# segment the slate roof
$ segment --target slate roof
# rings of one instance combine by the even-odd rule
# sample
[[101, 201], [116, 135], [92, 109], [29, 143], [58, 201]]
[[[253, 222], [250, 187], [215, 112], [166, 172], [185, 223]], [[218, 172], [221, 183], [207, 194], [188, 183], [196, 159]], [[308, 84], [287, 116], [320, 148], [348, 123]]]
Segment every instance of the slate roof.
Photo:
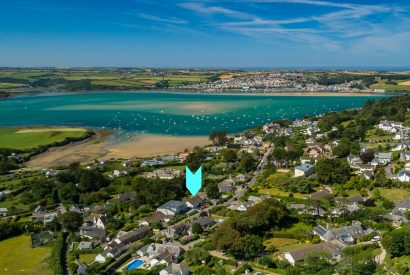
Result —
[[336, 255], [340, 255], [340, 252], [338, 248], [334, 245], [331, 243], [324, 242], [320, 243], [303, 248], [287, 252], [285, 253], [289, 253], [295, 261], [296, 262], [298, 262], [304, 260], [308, 257], [309, 254], [316, 253], [326, 253], [331, 255], [332, 256]]

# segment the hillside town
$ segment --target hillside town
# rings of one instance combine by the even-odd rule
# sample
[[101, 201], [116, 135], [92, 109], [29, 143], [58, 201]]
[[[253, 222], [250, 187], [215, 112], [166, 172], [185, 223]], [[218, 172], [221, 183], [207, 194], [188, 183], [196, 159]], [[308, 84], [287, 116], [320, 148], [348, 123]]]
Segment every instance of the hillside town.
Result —
[[[233, 136], [221, 131], [210, 134], [212, 145], [172, 155], [149, 158], [98, 160], [88, 163], [38, 170], [23, 168], [7, 172], [2, 178], [0, 196], [1, 240], [28, 233], [33, 247], [52, 247], [51, 263], [58, 274], [205, 274], [410, 274], [410, 247], [407, 241], [410, 235], [410, 97], [404, 96], [368, 103], [361, 109], [332, 113], [295, 120], [278, 120]], [[203, 187], [194, 197], [187, 191], [185, 185], [185, 166], [194, 170], [203, 167]], [[15, 156], [15, 152], [8, 152], [10, 160]]]
[[362, 84], [362, 80], [346, 80], [345, 82], [332, 84], [320, 84], [317, 78], [301, 72], [256, 72], [227, 79], [223, 79], [212, 82], [207, 82], [182, 86], [181, 88], [193, 90], [198, 90], [212, 92], [241, 91], [289, 92], [356, 92], [361, 90], [357, 88]]

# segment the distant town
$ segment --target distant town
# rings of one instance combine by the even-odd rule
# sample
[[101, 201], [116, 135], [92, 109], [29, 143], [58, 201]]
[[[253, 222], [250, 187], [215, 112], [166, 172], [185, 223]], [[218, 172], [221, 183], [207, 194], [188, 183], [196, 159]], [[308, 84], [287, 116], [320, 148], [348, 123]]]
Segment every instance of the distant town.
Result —
[[205, 69], [160, 69], [118, 68], [0, 68], [0, 90], [2, 97], [25, 93], [77, 91], [126, 90], [176, 91], [224, 93], [319, 93], [327, 92], [334, 93], [405, 93], [410, 91], [410, 74], [405, 72], [362, 71], [290, 70], [227, 70]]

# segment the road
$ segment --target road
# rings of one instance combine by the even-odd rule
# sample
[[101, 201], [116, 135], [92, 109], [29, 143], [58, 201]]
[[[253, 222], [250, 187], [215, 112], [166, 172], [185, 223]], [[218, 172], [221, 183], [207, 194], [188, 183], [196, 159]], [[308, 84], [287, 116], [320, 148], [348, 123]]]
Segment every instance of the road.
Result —
[[[247, 187], [250, 187], [255, 184], [257, 178], [260, 173], [266, 165], [268, 156], [272, 153], [273, 149], [273, 147], [269, 147], [269, 148], [265, 153], [261, 159], [253, 176], [249, 182], [247, 183]], [[244, 194], [246, 190], [246, 188], [242, 188], [244, 189], [237, 190], [232, 198], [222, 205], [229, 204], [241, 198]]]

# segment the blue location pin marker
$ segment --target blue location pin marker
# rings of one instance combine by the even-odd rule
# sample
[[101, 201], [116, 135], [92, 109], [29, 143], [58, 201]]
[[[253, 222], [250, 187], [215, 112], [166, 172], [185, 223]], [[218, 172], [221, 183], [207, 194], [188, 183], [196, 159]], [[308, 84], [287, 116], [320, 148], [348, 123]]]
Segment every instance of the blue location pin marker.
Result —
[[190, 167], [186, 166], [186, 186], [192, 195], [193, 196], [195, 196], [202, 186], [202, 166], [193, 174], [189, 168]]

